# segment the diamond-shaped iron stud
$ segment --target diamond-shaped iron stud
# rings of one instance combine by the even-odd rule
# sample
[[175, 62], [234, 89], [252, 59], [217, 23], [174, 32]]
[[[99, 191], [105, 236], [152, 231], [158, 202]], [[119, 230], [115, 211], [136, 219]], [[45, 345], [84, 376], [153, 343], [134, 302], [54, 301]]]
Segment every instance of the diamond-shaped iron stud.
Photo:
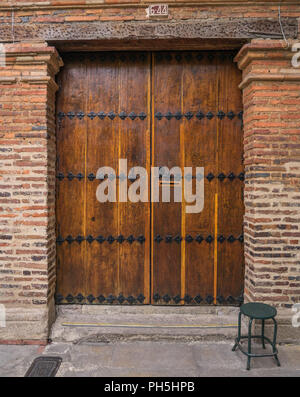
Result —
[[88, 116], [92, 121], [97, 115], [96, 113], [92, 111], [93, 112], [88, 113], [87, 117]]
[[137, 118], [137, 114], [136, 116], [135, 112], [131, 112], [131, 114], [130, 112], [128, 116], [131, 120], [135, 120]]
[[140, 235], [137, 239], [137, 241], [141, 244], [145, 242], [145, 237], [142, 235]]
[[135, 303], [136, 301], [136, 300], [133, 296], [129, 296], [127, 299], [127, 301], [131, 304]]
[[157, 302], [160, 300], [160, 295], [157, 293], [156, 292], [153, 296], [154, 301]]
[[106, 301], [110, 304], [112, 304], [115, 300], [116, 299], [115, 296], [114, 297], [111, 293], [106, 299]]
[[214, 175], [211, 173], [209, 173], [206, 177], [206, 179], [210, 182], [214, 179]]
[[60, 246], [65, 240], [61, 237], [63, 236], [59, 235], [56, 240], [56, 241]]
[[217, 114], [217, 117], [221, 120], [226, 116], [224, 112], [223, 111], [219, 111]]
[[218, 242], [222, 243], [227, 239], [222, 235], [220, 235], [217, 240], [218, 240]]
[[100, 304], [104, 302], [106, 300], [104, 296], [103, 295], [99, 295], [97, 298], [97, 300], [98, 300]]
[[101, 112], [97, 112], [99, 113], [97, 114], [100, 119], [102, 120], [106, 117], [106, 113], [102, 111], [99, 111]]
[[75, 240], [71, 235], [69, 235], [66, 237], [66, 241], [70, 244]]
[[176, 295], [173, 299], [176, 304], [178, 304], [181, 300], [180, 296], [178, 295]]
[[117, 301], [121, 304], [127, 299], [121, 294], [117, 297]]
[[244, 173], [241, 172], [238, 176], [238, 178], [242, 181], [244, 181], [245, 178]]
[[110, 111], [107, 115], [112, 121], [116, 116], [116, 114], [112, 111]]
[[105, 241], [105, 238], [101, 235], [100, 235], [96, 237], [96, 241], [101, 244]]
[[203, 119], [205, 116], [201, 111], [198, 111], [196, 114], [196, 118], [199, 120]]
[[172, 241], [172, 236], [171, 235], [167, 235], [165, 238], [166, 243], [171, 243]]
[[78, 235], [75, 240], [80, 244], [81, 244], [81, 242], [85, 240], [83, 236], [79, 235]]
[[93, 181], [96, 177], [93, 173], [90, 173], [88, 176], [89, 181]]
[[119, 117], [121, 120], [125, 120], [127, 116], [127, 114], [123, 111], [119, 113]]
[[107, 241], [110, 243], [108, 244], [112, 244], [115, 240], [115, 238], [111, 235], [109, 237], [108, 235]]
[[217, 296], [216, 301], [217, 299], [218, 303], [222, 304], [225, 300], [223, 296], [221, 295], [219, 296]]
[[191, 243], [193, 241], [193, 237], [190, 235], [186, 235], [185, 240], [186, 242]]
[[137, 297], [137, 301], [142, 304], [144, 302], [145, 298], [142, 294], [139, 294]]
[[173, 118], [173, 114], [169, 111], [168, 111], [165, 116], [167, 120], [171, 120]]
[[159, 235], [158, 235], [153, 239], [157, 242], [159, 243], [164, 239]]
[[133, 235], [130, 235], [127, 239], [127, 241], [131, 244], [135, 241], [135, 237], [134, 239]]
[[119, 243], [123, 243], [125, 239], [123, 235], [119, 235], [116, 239], [117, 242]]
[[162, 298], [164, 301], [165, 302], [167, 303], [170, 302], [171, 298], [168, 294], [165, 294]]
[[77, 117], [80, 121], [81, 120], [84, 118], [85, 114], [85, 113], [81, 111], [77, 113]]
[[139, 120], [144, 120], [147, 116], [144, 112], [141, 112], [138, 117], [141, 119]]
[[208, 295], [205, 300], [206, 300], [207, 303], [210, 304], [213, 302], [214, 298], [210, 295]]
[[214, 240], [212, 236], [210, 235], [208, 236], [207, 236], [205, 240], [206, 240], [207, 243], [210, 243]]
[[89, 303], [93, 303], [94, 299], [95, 300], [97, 299], [91, 294], [87, 296], [87, 299]]
[[194, 299], [198, 305], [199, 304], [200, 304], [203, 299], [202, 298], [200, 295], [197, 295]]
[[75, 116], [75, 113], [73, 112], [69, 112], [68, 111], [67, 116], [71, 121]]
[[174, 237], [174, 241], [177, 243], [180, 243], [182, 241], [182, 237], [179, 235], [178, 235]]
[[183, 116], [185, 116], [187, 120], [189, 120], [193, 117], [193, 113], [189, 111], [190, 112], [185, 113], [185, 115]]
[[68, 294], [65, 299], [66, 299], [67, 302], [70, 303], [74, 301], [74, 297], [70, 294]]
[[199, 244], [200, 243], [203, 241], [203, 237], [201, 235], [197, 235], [195, 239], [195, 242], [196, 240]]
[[89, 241], [87, 242], [91, 244], [94, 240], [93, 236], [89, 235], [86, 240]]
[[234, 236], [232, 235], [230, 235], [227, 240], [231, 243], [232, 243], [236, 240]]
[[192, 297], [187, 294], [184, 296], [184, 302], [188, 304], [192, 302], [193, 298], [192, 300]]
[[228, 179], [231, 181], [233, 181], [236, 177], [234, 173], [232, 172], [228, 175]]
[[56, 303], [60, 304], [63, 300], [64, 299], [62, 295], [60, 294], [56, 294], [55, 297]]
[[218, 175], [218, 179], [222, 182], [226, 177], [227, 176], [223, 173], [221, 173]]

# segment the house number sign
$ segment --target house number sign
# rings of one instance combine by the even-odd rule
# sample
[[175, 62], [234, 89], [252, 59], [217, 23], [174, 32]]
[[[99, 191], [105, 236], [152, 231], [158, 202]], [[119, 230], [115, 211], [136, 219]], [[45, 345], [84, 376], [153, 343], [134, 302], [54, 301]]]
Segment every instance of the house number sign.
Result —
[[154, 16], [168, 16], [168, 5], [162, 4], [158, 4], [156, 5], [149, 5], [147, 12], [147, 13], [149, 17]]

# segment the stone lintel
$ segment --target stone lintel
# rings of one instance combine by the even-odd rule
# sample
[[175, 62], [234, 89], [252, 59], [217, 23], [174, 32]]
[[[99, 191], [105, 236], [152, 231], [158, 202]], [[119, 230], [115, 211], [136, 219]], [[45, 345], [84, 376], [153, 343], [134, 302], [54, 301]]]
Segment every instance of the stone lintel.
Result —
[[[154, 39], [191, 39], [195, 38], [210, 39], [251, 39], [261, 37], [277, 39], [282, 39], [282, 33], [277, 18], [254, 18], [236, 17], [234, 18], [202, 18], [190, 20], [140, 21], [90, 21], [74, 22], [66, 21], [59, 23], [16, 23], [14, 29], [14, 36], [16, 41], [29, 40], [42, 40], [46, 41], [55, 40], [59, 41], [64, 40], [126, 40], [143, 39], [147, 40]], [[298, 23], [297, 18], [291, 17], [283, 17], [282, 22], [283, 28], [287, 37], [296, 39], [298, 31]], [[2, 42], [11, 41], [11, 25], [8, 23], [2, 23], [0, 27], [0, 39]]]

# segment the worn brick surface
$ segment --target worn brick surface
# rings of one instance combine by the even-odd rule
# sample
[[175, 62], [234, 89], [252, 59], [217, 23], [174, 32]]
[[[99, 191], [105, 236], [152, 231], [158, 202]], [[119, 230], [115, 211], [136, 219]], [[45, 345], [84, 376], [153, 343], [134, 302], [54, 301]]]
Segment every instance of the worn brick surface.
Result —
[[282, 41], [256, 40], [242, 48], [236, 59], [243, 72], [243, 80], [242, 84], [244, 108], [244, 152], [246, 173], [245, 194], [245, 257], [246, 261], [245, 294], [247, 300], [264, 302], [287, 308], [300, 301], [300, 194], [300, 114], [299, 110], [300, 100], [300, 70], [291, 66], [292, 51], [285, 49]]
[[8, 308], [19, 307], [21, 315], [22, 307], [48, 307], [53, 300], [55, 273], [55, 237], [54, 233], [55, 215], [55, 188], [54, 166], [55, 162], [54, 109], [56, 85], [53, 78], [60, 64], [60, 59], [54, 48], [47, 47], [43, 44], [6, 44], [6, 68], [0, 68], [0, 232], [0, 302]]

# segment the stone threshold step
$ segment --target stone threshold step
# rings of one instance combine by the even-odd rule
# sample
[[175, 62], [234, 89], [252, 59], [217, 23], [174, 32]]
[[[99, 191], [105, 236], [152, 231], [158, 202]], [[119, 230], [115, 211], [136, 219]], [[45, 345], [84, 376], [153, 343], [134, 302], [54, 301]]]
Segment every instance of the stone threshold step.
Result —
[[86, 315], [101, 314], [124, 314], [126, 313], [134, 315], [147, 314], [156, 314], [160, 315], [171, 314], [186, 314], [184, 315], [211, 314], [221, 315], [236, 314], [239, 312], [239, 308], [235, 306], [194, 306], [173, 306], [169, 305], [165, 306], [143, 305], [73, 305], [56, 305], [57, 315], [88, 314]]
[[149, 340], [167, 340], [171, 341], [179, 340], [188, 342], [204, 340], [234, 340], [237, 334], [237, 328], [238, 308], [232, 308], [226, 312], [222, 311], [206, 313], [199, 311], [199, 308], [178, 308], [156, 308], [154, 311], [145, 313], [143, 309], [137, 313], [132, 306], [126, 310], [114, 307], [110, 307], [103, 309], [103, 307], [85, 309], [72, 307], [68, 309], [59, 307], [58, 315], [50, 336], [51, 340], [56, 341], [63, 341], [76, 343], [87, 342], [103, 342]]

